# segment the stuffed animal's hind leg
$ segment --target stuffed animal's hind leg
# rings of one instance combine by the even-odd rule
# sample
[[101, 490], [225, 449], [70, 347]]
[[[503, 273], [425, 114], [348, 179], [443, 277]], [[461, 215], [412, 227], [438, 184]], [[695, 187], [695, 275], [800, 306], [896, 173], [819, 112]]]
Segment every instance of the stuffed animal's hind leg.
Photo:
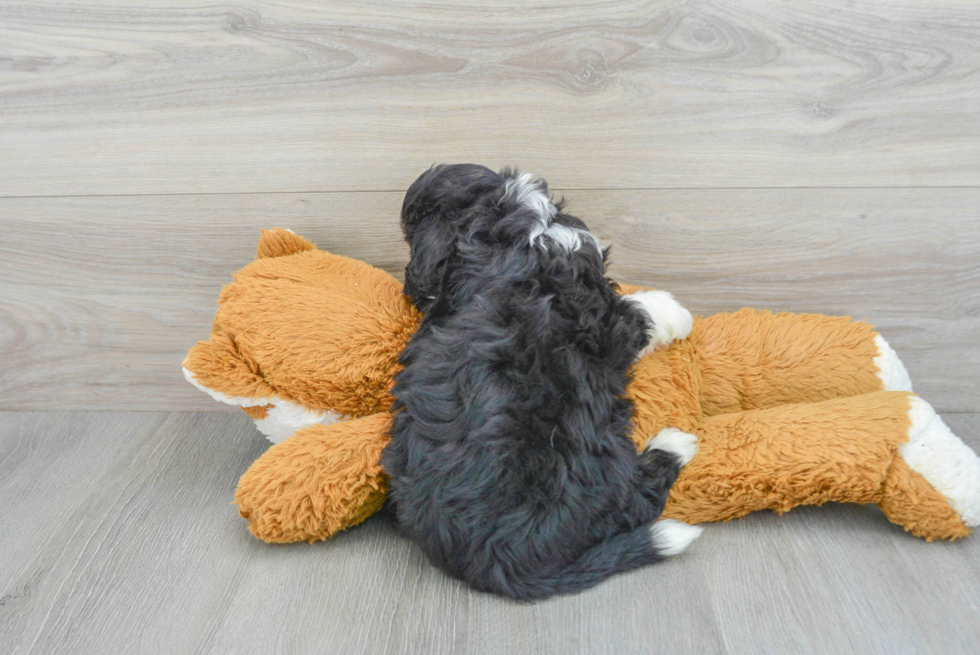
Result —
[[878, 392], [857, 396], [707, 417], [695, 431], [700, 445], [699, 453], [681, 472], [670, 493], [663, 516], [693, 523], [732, 519], [765, 508], [781, 513], [797, 506], [828, 502], [877, 503], [890, 520], [927, 539], [953, 539], [969, 535], [969, 525], [980, 524], [980, 458], [947, 428], [927, 403], [907, 392]]
[[700, 391], [704, 414], [708, 416], [750, 409], [761, 409], [790, 403], [813, 402], [880, 391], [911, 391], [911, 383], [903, 365], [886, 341], [869, 324], [843, 317], [808, 314], [777, 313], [748, 309], [717, 315], [696, 321], [690, 338], [696, 345], [701, 356], [702, 385]]
[[901, 444], [888, 472], [878, 504], [888, 518], [914, 534], [927, 538], [956, 538], [968, 534], [969, 530], [956, 530], [949, 514], [948, 506], [952, 508], [954, 516], [968, 527], [980, 526], [980, 457], [966, 444], [950, 430], [931, 406], [920, 398], [910, 394], [909, 427], [908, 440]]

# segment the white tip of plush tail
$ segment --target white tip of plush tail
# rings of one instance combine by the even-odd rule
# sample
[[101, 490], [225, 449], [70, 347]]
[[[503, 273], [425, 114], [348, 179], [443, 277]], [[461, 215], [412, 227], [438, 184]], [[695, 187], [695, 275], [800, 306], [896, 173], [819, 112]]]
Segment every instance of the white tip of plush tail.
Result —
[[980, 457], [965, 443], [950, 430], [931, 406], [920, 397], [911, 397], [909, 440], [898, 447], [901, 456], [910, 467], [922, 475], [938, 491], [943, 494], [966, 525], [973, 527], [980, 525]]
[[690, 525], [671, 519], [662, 519], [654, 524], [651, 528], [651, 535], [654, 548], [659, 554], [668, 557], [680, 554], [704, 531], [700, 526]]

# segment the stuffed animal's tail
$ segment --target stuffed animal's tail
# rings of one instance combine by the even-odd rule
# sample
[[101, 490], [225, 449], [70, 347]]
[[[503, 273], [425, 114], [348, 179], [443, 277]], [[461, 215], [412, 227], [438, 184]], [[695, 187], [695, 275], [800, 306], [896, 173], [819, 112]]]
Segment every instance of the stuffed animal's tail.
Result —
[[550, 576], [542, 576], [512, 580], [497, 580], [497, 585], [488, 590], [522, 600], [531, 600], [543, 598], [556, 594], [575, 593], [592, 587], [613, 575], [651, 564], [680, 553], [702, 532], [702, 528], [669, 519], [663, 519], [651, 525], [642, 526], [630, 532], [618, 534], [590, 548], [576, 561], [565, 569]]
[[257, 249], [257, 258], [279, 257], [316, 249], [313, 243], [287, 229], [276, 228], [269, 230], [262, 230]]

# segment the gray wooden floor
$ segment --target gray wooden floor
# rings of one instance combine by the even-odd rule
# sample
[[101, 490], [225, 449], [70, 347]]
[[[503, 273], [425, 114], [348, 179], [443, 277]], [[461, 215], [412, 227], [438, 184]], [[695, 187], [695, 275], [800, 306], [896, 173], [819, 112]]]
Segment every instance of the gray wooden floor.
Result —
[[[613, 579], [583, 594], [526, 606], [472, 591], [438, 572], [380, 516], [327, 543], [272, 546], [253, 540], [230, 502], [238, 475], [268, 446], [242, 414], [205, 413], [2, 412], [0, 420], [0, 650], [6, 653], [172, 652], [177, 653], [658, 653], [980, 653], [980, 535], [955, 543], [924, 543], [888, 523], [875, 508], [842, 505], [797, 510], [781, 517], [763, 512], [729, 524], [711, 525], [687, 553], [662, 564]], [[946, 414], [948, 424], [974, 447], [980, 447], [980, 414]]]

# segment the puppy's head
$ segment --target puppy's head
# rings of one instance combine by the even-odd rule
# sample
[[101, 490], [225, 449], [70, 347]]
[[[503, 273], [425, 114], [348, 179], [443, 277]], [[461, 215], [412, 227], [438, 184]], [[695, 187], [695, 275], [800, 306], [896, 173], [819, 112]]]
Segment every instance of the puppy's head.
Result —
[[454, 256], [459, 235], [467, 230], [478, 212], [490, 204], [493, 194], [503, 187], [505, 180], [497, 173], [483, 166], [472, 164], [435, 165], [422, 174], [409, 188], [404, 199], [401, 218], [402, 228], [411, 251], [411, 258], [405, 273], [405, 292], [420, 310], [425, 311], [439, 294], [447, 271]]

